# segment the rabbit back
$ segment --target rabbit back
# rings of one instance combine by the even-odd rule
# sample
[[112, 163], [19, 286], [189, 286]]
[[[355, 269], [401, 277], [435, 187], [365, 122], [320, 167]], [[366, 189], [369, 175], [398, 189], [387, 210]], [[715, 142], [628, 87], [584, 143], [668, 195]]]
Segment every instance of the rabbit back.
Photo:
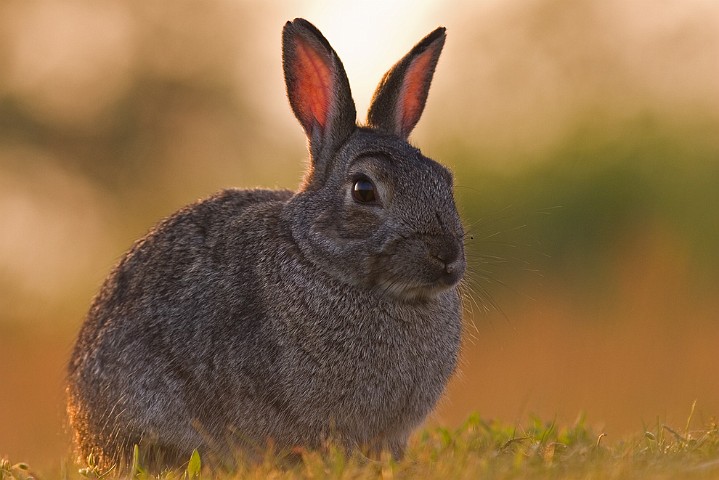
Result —
[[92, 452], [99, 458], [129, 460], [134, 444], [158, 445], [166, 457], [174, 450], [181, 459], [211, 436], [228, 403], [234, 403], [224, 370], [240, 366], [232, 381], [252, 386], [253, 380], [242, 381], [236, 377], [243, 372], [252, 372], [252, 378], [262, 378], [261, 366], [252, 355], [231, 353], [262, 347], [257, 320], [261, 317], [257, 304], [259, 283], [252, 268], [242, 268], [254, 264], [253, 236], [247, 234], [259, 214], [267, 224], [291, 195], [289, 191], [227, 190], [206, 200], [184, 208], [161, 223], [133, 246], [113, 270], [92, 305], [79, 334], [69, 365], [69, 414], [83, 458]]

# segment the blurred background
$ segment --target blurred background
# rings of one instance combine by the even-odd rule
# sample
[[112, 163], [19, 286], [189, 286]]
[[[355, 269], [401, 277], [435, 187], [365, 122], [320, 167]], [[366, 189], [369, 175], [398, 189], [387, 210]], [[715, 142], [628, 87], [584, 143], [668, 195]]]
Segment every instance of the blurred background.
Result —
[[519, 426], [532, 414], [569, 423], [584, 411], [589, 423], [615, 439], [658, 422], [683, 426], [695, 399], [697, 423], [719, 413], [719, 119], [719, 3], [713, 0], [635, 0], [333, 1], [181, 1], [3, 0], [0, 4], [0, 455], [39, 466], [58, 465], [69, 451], [64, 412], [63, 372], [77, 331], [94, 294], [120, 255], [158, 220], [186, 204], [226, 187], [297, 187], [305, 166], [305, 139], [286, 102], [281, 69], [280, 34], [284, 21], [302, 15], [320, 28], [343, 59], [362, 121], [371, 95], [382, 74], [419, 39], [440, 24], [448, 27], [448, 38], [423, 117], [411, 139], [429, 155], [455, 170], [458, 204], [472, 239], [467, 242], [471, 273], [465, 285], [466, 332], [461, 367], [430, 423], [456, 426], [471, 412]]

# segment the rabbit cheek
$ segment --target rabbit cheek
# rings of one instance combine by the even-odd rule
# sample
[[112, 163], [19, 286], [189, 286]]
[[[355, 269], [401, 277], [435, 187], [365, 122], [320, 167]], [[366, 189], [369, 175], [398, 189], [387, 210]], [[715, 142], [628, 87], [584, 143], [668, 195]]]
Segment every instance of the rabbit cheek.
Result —
[[344, 213], [342, 220], [338, 228], [341, 237], [347, 239], [365, 239], [370, 237], [375, 233], [380, 221], [378, 215], [374, 212], [368, 209], [362, 208], [351, 208]]
[[422, 243], [413, 239], [394, 242], [384, 249], [383, 253], [376, 258], [374, 270], [376, 277], [376, 283], [380, 290], [395, 297], [411, 301], [428, 297], [428, 288], [434, 280], [427, 262], [421, 260], [426, 256], [426, 249]]
[[313, 231], [333, 240], [362, 240], [368, 238], [375, 232], [380, 220], [377, 214], [362, 208], [351, 208], [340, 212], [336, 211], [326, 212], [319, 217], [312, 227]]

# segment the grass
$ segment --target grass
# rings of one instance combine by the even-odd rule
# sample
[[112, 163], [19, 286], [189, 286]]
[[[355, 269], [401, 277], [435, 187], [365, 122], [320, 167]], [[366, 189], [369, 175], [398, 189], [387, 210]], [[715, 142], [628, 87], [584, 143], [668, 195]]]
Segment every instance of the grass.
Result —
[[[150, 475], [135, 461], [130, 478], [144, 479], [181, 480], [197, 478], [226, 480], [243, 479], [389, 479], [422, 478], [451, 479], [514, 479], [551, 478], [574, 479], [672, 478], [719, 478], [719, 426], [715, 419], [697, 430], [690, 430], [691, 417], [681, 429], [659, 423], [628, 438], [612, 440], [588, 427], [583, 418], [570, 426], [560, 426], [553, 422], [532, 418], [526, 427], [516, 427], [484, 420], [474, 414], [458, 429], [435, 428], [425, 430], [415, 436], [403, 460], [398, 463], [387, 457], [374, 462], [358, 455], [348, 457], [340, 451], [330, 448], [328, 452], [299, 451], [300, 460], [288, 463], [282, 455], [268, 454], [262, 462], [249, 465], [242, 465], [234, 472], [214, 472], [202, 467], [201, 458], [195, 452], [184, 469], [166, 472], [158, 476]], [[115, 479], [119, 476], [113, 471], [104, 472], [92, 466], [65, 465], [56, 476], [64, 480], [87, 479]], [[26, 480], [30, 478], [54, 478], [34, 474], [29, 466], [0, 459], [0, 480]]]

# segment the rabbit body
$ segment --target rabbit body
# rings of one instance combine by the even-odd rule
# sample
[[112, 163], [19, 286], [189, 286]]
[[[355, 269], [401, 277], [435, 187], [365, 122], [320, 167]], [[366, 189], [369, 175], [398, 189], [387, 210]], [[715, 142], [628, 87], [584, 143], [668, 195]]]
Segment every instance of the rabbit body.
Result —
[[[456, 286], [464, 271], [463, 233], [453, 200], [451, 174], [378, 121], [364, 128], [353, 125], [337, 126], [343, 116], [331, 110], [323, 132], [301, 119], [296, 102], [292, 104], [310, 139], [312, 167], [300, 191], [226, 190], [172, 214], [132, 247], [106, 280], [81, 329], [69, 367], [68, 410], [81, 454], [93, 454], [102, 465], [130, 461], [134, 444], [153, 452], [165, 465], [185, 462], [194, 448], [226, 457], [241, 447], [264, 447], [269, 440], [280, 448], [302, 445], [315, 449], [330, 439], [347, 448], [387, 449], [400, 457], [410, 434], [435, 405], [456, 365], [461, 333], [461, 302]], [[314, 40], [319, 32], [306, 22], [295, 20], [298, 38]], [[356, 197], [352, 190], [370, 189], [372, 197]]]

